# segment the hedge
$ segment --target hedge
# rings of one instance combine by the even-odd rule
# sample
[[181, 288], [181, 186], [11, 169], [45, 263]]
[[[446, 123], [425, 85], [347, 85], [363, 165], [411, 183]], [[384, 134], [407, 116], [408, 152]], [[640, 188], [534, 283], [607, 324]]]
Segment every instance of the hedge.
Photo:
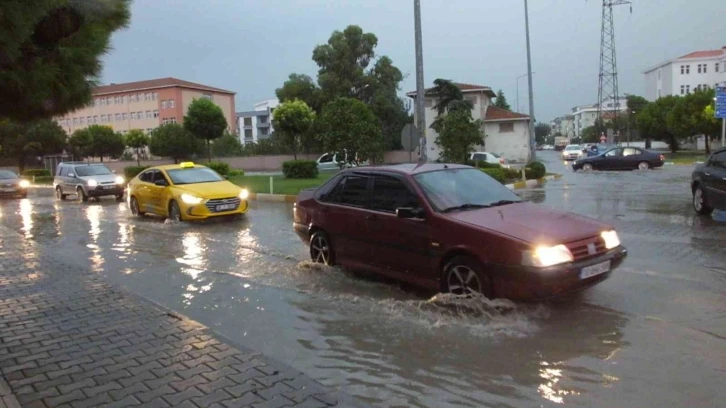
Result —
[[228, 176], [244, 176], [245, 173], [244, 170], [240, 169], [230, 169], [228, 173]]
[[498, 168], [487, 168], [479, 169], [501, 183], [504, 184], [511, 181], [517, 180], [521, 178], [521, 171], [514, 169], [500, 167]]
[[316, 161], [308, 160], [293, 160], [284, 162], [282, 168], [284, 177], [287, 179], [309, 179], [316, 178], [319, 172]]
[[124, 176], [126, 180], [127, 181], [128, 181], [135, 177], [140, 173], [150, 167], [148, 166], [128, 166], [124, 168]]
[[54, 177], [52, 176], [36, 176], [35, 179], [34, 183], [37, 184], [44, 184], [42, 185], [48, 184], [52, 184], [54, 179]]
[[51, 176], [51, 174], [50, 170], [44, 169], [27, 169], [22, 172], [22, 176], [24, 177], [31, 178], [35, 176], [36, 177], [46, 177]]
[[546, 175], [546, 168], [544, 164], [540, 162], [536, 161], [531, 163], [525, 167], [525, 173], [526, 179], [540, 179]]
[[474, 167], [477, 167], [481, 169], [495, 169], [502, 168], [502, 166], [498, 163], [492, 163], [485, 161], [470, 161], [472, 162], [468, 163]]
[[225, 176], [229, 174], [230, 170], [230, 165], [225, 162], [211, 162], [206, 164], [207, 167], [210, 168], [215, 171], [222, 176]]

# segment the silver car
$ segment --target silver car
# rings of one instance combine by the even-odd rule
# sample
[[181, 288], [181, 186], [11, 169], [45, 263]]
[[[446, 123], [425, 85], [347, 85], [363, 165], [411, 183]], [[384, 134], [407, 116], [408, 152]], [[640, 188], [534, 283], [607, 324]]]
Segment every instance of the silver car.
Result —
[[27, 197], [27, 190], [30, 184], [29, 181], [23, 179], [13, 171], [0, 169], [0, 197], [19, 197], [23, 198]]
[[73, 162], [63, 162], [58, 165], [54, 179], [54, 186], [57, 198], [64, 201], [68, 195], [76, 194], [77, 200], [85, 202], [90, 197], [98, 198], [102, 196], [115, 196], [118, 201], [122, 201], [124, 196], [125, 182], [124, 178], [115, 174], [103, 164], [99, 163]]

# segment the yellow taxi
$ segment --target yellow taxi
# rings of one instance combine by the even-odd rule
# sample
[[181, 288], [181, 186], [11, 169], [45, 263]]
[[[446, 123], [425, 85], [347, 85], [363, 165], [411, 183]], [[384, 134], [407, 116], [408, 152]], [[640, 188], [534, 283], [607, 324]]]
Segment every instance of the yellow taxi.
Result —
[[190, 162], [184, 162], [180, 164], [158, 166], [149, 168], [140, 173], [127, 184], [127, 201], [131, 213], [136, 216], [142, 216], [148, 213], [169, 218], [174, 221], [197, 220], [220, 216], [239, 215], [246, 213], [248, 206], [248, 191], [228, 181], [210, 168]]

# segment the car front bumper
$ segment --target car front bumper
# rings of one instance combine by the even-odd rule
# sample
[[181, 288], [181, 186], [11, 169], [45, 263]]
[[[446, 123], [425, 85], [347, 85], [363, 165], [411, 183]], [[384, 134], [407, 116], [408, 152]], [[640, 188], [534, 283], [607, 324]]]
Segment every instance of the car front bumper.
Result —
[[0, 197], [12, 197], [23, 196], [27, 195], [27, 189], [26, 189], [19, 187], [0, 187]]
[[180, 209], [184, 215], [184, 218], [190, 220], [199, 220], [217, 217], [243, 214], [247, 212], [249, 205], [248, 200], [241, 200], [239, 205], [236, 209], [227, 211], [212, 211], [203, 203], [191, 205], [179, 201]]
[[[622, 245], [609, 251], [597, 256], [580, 261], [545, 268], [516, 266], [502, 268], [503, 273], [498, 276], [495, 282], [495, 296], [516, 300], [524, 300], [528, 301], [539, 300], [560, 296], [585, 289], [601, 282], [608, 278], [622, 263], [627, 256], [627, 251]], [[610, 261], [609, 271], [585, 278], [580, 277], [583, 269]]]

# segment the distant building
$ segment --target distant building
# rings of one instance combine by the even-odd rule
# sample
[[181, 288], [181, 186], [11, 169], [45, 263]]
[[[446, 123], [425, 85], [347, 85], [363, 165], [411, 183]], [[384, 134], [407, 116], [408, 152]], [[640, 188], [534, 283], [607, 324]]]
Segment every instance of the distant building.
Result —
[[551, 130], [552, 135], [559, 134], [570, 139], [575, 136], [574, 121], [574, 115], [565, 115], [554, 119], [550, 124], [552, 131]]
[[[505, 110], [492, 105], [492, 100], [496, 95], [490, 87], [470, 84], [456, 83], [464, 95], [465, 100], [472, 102], [473, 106], [472, 115], [474, 119], [482, 119], [484, 123], [482, 130], [486, 136], [483, 146], [477, 148], [498, 154], [512, 161], [527, 162], [530, 156], [530, 145], [529, 116]], [[427, 89], [425, 99], [425, 111], [427, 150], [428, 161], [434, 161], [439, 159], [441, 152], [435, 142], [438, 137], [437, 132], [429, 128], [438, 114], [434, 108], [437, 102], [435, 96], [430, 94], [431, 89]], [[416, 91], [405, 94], [415, 100]]]
[[85, 128], [93, 124], [110, 126], [117, 132], [126, 133], [133, 128], [149, 132], [164, 123], [182, 123], [189, 106], [195, 98], [208, 98], [222, 109], [230, 130], [236, 130], [234, 92], [174, 78], [163, 78], [143, 81], [107, 85], [97, 87], [92, 91], [93, 102], [88, 106], [54, 119], [70, 134], [76, 130]]
[[[576, 138], [581, 138], [583, 129], [595, 125], [598, 115], [598, 105], [596, 104], [577, 106], [572, 109], [572, 124], [574, 136]], [[627, 99], [625, 96], [621, 96], [616, 100], [614, 97], [604, 101], [603, 114], [605, 120], [612, 119], [613, 114], [611, 113], [615, 110], [622, 112], [627, 112]]]
[[685, 95], [700, 89], [709, 89], [722, 82], [726, 82], [726, 46], [721, 49], [704, 51], [697, 51], [652, 67], [644, 71], [645, 81], [645, 98], [651, 101], [670, 95]]
[[240, 140], [243, 144], [252, 143], [256, 143], [260, 140], [269, 139], [274, 131], [272, 123], [272, 115], [275, 109], [279, 104], [279, 99], [270, 99], [258, 103], [254, 105], [254, 110], [243, 112], [237, 112], [236, 116], [237, 120], [237, 127], [239, 130], [239, 136]]

